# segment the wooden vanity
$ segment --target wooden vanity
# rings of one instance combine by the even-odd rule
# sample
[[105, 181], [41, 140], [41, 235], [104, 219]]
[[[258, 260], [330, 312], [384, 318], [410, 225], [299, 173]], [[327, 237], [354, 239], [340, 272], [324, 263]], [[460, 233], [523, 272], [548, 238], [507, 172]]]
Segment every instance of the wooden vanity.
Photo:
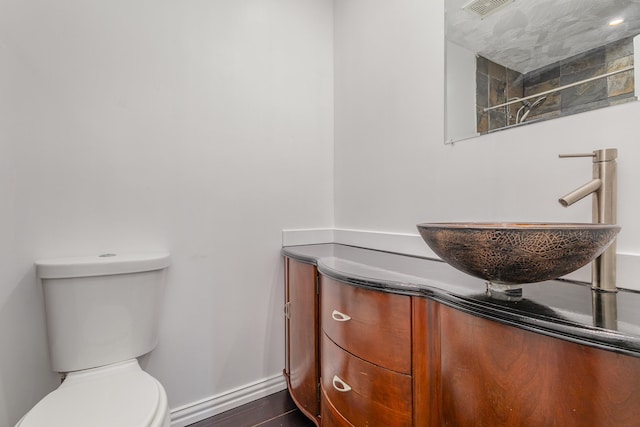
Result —
[[[301, 410], [319, 426], [393, 427], [400, 426], [640, 426], [640, 336], [576, 322], [559, 307], [542, 305], [535, 296], [520, 303], [498, 303], [486, 300], [475, 292], [483, 286], [472, 281], [465, 288], [441, 289], [443, 275], [449, 275], [446, 265], [435, 261], [398, 259], [392, 262], [435, 272], [436, 279], [405, 275], [378, 268], [378, 261], [400, 255], [369, 254], [365, 249], [323, 247], [284, 247], [286, 294], [286, 360], [285, 375], [290, 393]], [[563, 284], [568, 290], [567, 305], [590, 290], [578, 284]], [[633, 294], [633, 298], [640, 303], [640, 296]]]

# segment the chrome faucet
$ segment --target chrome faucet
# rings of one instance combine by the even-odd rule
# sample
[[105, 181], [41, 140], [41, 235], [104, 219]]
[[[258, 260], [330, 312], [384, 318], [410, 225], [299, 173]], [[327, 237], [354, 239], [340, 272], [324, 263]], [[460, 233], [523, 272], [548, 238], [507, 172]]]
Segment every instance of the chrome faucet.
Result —
[[[560, 154], [559, 158], [584, 157], [591, 157], [593, 161], [593, 179], [579, 188], [559, 199], [560, 205], [567, 207], [593, 193], [592, 222], [604, 224], [617, 224], [617, 167], [616, 163], [617, 149], [613, 148], [596, 150], [591, 153], [569, 154]], [[602, 291], [616, 292], [616, 240], [592, 263], [592, 288]]]

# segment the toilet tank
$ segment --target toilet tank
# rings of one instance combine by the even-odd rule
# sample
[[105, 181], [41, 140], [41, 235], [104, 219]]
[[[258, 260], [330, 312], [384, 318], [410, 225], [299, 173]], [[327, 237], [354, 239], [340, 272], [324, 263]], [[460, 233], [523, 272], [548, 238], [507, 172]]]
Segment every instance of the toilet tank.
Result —
[[102, 366], [134, 358], [150, 352], [157, 345], [157, 332], [164, 291], [164, 285], [166, 270], [170, 263], [170, 254], [117, 255], [109, 254], [97, 256], [40, 260], [36, 262], [36, 270], [43, 287], [51, 368], [58, 372], [69, 372]]

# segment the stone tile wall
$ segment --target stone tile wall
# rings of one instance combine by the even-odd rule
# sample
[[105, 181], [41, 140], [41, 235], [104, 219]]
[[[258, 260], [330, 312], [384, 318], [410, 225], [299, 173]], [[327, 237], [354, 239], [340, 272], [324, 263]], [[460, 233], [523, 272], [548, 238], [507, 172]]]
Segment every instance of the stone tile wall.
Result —
[[[487, 112], [482, 111], [484, 107], [502, 103], [511, 98], [532, 95], [620, 69], [634, 64], [633, 49], [633, 36], [586, 52], [523, 75], [478, 56], [476, 76], [477, 86], [476, 94], [477, 122], [477, 131], [482, 134], [511, 125], [516, 124], [516, 119], [524, 114], [525, 109], [519, 110], [522, 104], [518, 103]], [[549, 119], [605, 107], [635, 100], [633, 69], [608, 77], [599, 79], [545, 95], [546, 99], [530, 111], [525, 122]], [[528, 101], [533, 103], [538, 97]]]
[[504, 103], [513, 98], [519, 98], [523, 96], [523, 92], [522, 75], [516, 71], [510, 69], [487, 59], [481, 56], [477, 56], [476, 61], [476, 101], [477, 123], [477, 132], [482, 134], [511, 125], [515, 123], [514, 119], [510, 118], [512, 107], [510, 106], [503, 107], [485, 112], [483, 108]]

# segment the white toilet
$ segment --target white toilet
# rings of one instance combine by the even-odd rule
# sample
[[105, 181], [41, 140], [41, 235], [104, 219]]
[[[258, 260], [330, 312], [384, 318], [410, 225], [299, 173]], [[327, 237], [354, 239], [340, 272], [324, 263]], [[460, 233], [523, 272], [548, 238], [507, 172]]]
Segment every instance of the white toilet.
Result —
[[100, 255], [102, 256], [45, 260], [36, 262], [38, 276], [42, 281], [44, 295], [51, 365], [54, 371], [63, 373], [65, 379], [60, 386], [41, 400], [18, 422], [17, 427], [169, 427], [170, 422], [166, 393], [159, 382], [141, 369], [136, 358], [151, 351], [157, 344], [157, 329], [164, 288], [164, 276], [170, 261], [170, 254], [124, 255]]

